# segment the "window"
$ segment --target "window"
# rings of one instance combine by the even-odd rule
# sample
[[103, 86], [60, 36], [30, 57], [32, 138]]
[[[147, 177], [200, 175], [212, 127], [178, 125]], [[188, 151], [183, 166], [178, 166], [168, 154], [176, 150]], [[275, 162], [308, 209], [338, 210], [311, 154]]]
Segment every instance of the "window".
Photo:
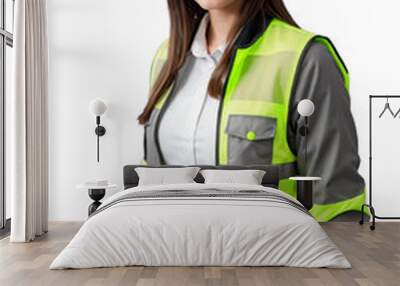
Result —
[[5, 108], [7, 95], [11, 92], [11, 82], [12, 58], [13, 36], [14, 8], [14, 0], [0, 0], [0, 77], [0, 229], [1, 227], [0, 236], [1, 236], [3, 232], [8, 230], [10, 219], [10, 195], [6, 193], [5, 182], [5, 113]]

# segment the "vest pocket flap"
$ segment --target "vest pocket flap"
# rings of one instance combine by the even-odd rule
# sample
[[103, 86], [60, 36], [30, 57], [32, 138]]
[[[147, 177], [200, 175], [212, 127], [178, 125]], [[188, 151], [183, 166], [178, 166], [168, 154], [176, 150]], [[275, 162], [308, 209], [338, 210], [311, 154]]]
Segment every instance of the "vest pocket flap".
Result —
[[239, 115], [231, 115], [229, 117], [227, 126], [225, 132], [229, 135], [252, 141], [264, 140], [273, 139], [275, 135], [276, 123], [276, 119], [274, 118], [257, 116]]

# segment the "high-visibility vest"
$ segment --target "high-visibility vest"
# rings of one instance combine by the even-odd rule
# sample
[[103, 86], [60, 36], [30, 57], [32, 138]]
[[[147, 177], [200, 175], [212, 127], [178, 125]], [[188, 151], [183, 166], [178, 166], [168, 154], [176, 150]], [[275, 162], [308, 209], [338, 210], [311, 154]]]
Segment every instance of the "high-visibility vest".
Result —
[[[278, 165], [283, 176], [287, 178], [295, 172], [296, 166], [296, 156], [289, 147], [287, 133], [289, 104], [295, 82], [298, 69], [308, 45], [316, 42], [325, 45], [336, 62], [342, 74], [346, 88], [349, 89], [349, 76], [345, 66], [329, 39], [292, 26], [278, 19], [273, 19], [268, 27], [258, 39], [248, 47], [236, 49], [231, 65], [230, 70], [227, 76], [219, 114], [216, 148], [216, 164], [223, 165], [245, 165], [268, 164]], [[365, 191], [361, 190], [358, 195], [350, 194], [348, 198], [345, 194], [341, 194], [339, 199], [329, 199], [329, 204], [315, 204], [311, 211], [315, 218], [321, 221], [328, 221], [340, 214], [354, 210], [358, 212], [365, 200]], [[146, 159], [150, 165], [163, 164], [156, 136], [158, 117], [162, 113], [174, 85], [161, 97], [151, 115], [146, 132]], [[151, 72], [151, 84], [153, 84], [167, 58], [168, 42], [164, 42], [159, 48], [153, 61]], [[286, 179], [282, 179], [279, 184], [279, 189], [293, 196], [296, 196], [296, 182]]]

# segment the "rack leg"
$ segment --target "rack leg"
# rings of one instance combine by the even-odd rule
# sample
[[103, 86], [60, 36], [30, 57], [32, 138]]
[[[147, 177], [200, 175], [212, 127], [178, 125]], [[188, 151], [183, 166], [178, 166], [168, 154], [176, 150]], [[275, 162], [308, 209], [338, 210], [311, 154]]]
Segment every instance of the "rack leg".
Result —
[[370, 230], [373, 230], [371, 231], [375, 230], [375, 219], [376, 217], [374, 208], [371, 206], [370, 205], [370, 210], [372, 217], [372, 225], [370, 226]]
[[365, 207], [369, 208], [372, 216], [372, 224], [370, 226], [370, 230], [375, 230], [375, 222], [376, 218], [375, 211], [373, 206], [367, 204], [363, 204], [361, 208], [361, 218], [359, 222], [360, 225], [363, 225], [364, 223], [364, 209]]
[[361, 218], [359, 222], [360, 225], [363, 225], [364, 223], [364, 207], [367, 205], [363, 204], [361, 208]]

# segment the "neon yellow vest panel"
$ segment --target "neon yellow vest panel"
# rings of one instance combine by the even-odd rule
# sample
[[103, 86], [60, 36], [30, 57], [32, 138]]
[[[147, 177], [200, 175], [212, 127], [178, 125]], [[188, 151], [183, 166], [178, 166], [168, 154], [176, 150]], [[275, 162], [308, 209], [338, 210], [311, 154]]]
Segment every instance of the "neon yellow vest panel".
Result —
[[[287, 139], [287, 132], [289, 104], [299, 65], [306, 47], [312, 42], [318, 42], [326, 46], [335, 60], [343, 76], [345, 87], [349, 89], [349, 78], [346, 68], [330, 42], [325, 38], [289, 25], [275, 18], [265, 31], [250, 47], [237, 49], [227, 81], [220, 114], [218, 143], [217, 150], [219, 165], [284, 164], [296, 163], [296, 156], [290, 149]], [[365, 200], [365, 192], [360, 195], [327, 205], [314, 205], [311, 212], [318, 221], [328, 221], [340, 214], [352, 210], [359, 211]], [[151, 81], [153, 84], [167, 56], [168, 45], [166, 41], [159, 49], [153, 62], [151, 74]], [[292, 196], [296, 196], [296, 183], [287, 179], [280, 181], [279, 188]], [[169, 91], [157, 104], [156, 109], [160, 109], [164, 103]]]

